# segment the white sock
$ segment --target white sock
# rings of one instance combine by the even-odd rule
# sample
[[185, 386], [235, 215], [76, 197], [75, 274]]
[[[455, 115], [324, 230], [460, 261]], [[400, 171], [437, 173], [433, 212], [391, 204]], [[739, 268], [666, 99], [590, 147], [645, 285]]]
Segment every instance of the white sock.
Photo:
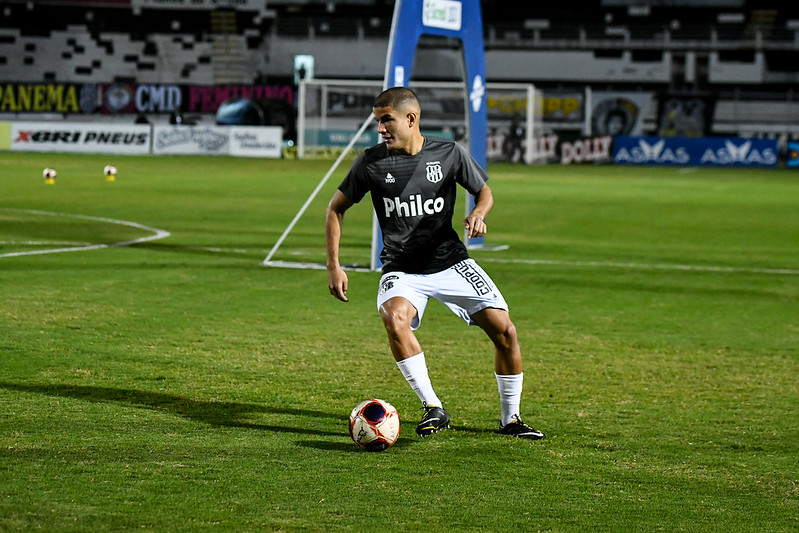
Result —
[[422, 402], [428, 405], [443, 407], [432, 386], [428, 373], [424, 352], [423, 352], [396, 363], [406, 380]]
[[501, 406], [501, 425], [503, 426], [510, 422], [515, 416], [519, 416], [520, 412], [520, 404], [523, 385], [523, 373], [515, 375], [500, 375], [495, 373], [497, 382]]

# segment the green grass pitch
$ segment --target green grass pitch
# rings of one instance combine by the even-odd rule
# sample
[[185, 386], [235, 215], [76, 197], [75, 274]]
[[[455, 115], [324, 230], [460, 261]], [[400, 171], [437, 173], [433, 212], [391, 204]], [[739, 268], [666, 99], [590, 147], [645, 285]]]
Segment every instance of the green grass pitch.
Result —
[[[488, 221], [488, 243], [509, 245], [505, 251], [473, 251], [508, 299], [525, 357], [524, 419], [548, 436], [535, 444], [497, 435], [498, 403], [490, 345], [483, 334], [432, 303], [419, 332], [436, 389], [453, 418], [453, 428], [424, 441], [413, 434], [421, 407], [392, 361], [374, 302], [378, 273], [351, 272], [347, 305], [329, 296], [325, 271], [261, 267], [263, 259], [329, 167], [330, 162], [191, 157], [122, 157], [3, 153], [0, 160], [0, 530], [5, 531], [642, 531], [786, 532], [799, 530], [799, 173], [783, 170], [489, 165], [496, 203]], [[372, 454], [358, 450], [347, 435], [347, 415], [356, 402], [380, 396], [397, 407], [404, 424], [399, 442], [387, 452]], [[321, 262], [324, 258], [323, 209], [349, 164], [343, 163], [275, 256], [277, 260]], [[370, 216], [368, 200], [345, 217], [344, 262], [368, 264]], [[55, 185], [46, 185], [40, 172], [48, 165], [59, 171]], [[120, 169], [115, 182], [107, 181], [101, 171], [110, 162]]]

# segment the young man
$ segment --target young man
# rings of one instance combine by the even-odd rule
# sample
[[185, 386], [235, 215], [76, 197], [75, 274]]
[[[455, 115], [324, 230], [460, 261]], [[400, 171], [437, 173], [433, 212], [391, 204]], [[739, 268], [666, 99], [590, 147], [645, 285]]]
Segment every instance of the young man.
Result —
[[500, 433], [533, 440], [544, 439], [544, 434], [523, 423], [519, 415], [523, 376], [521, 354], [514, 325], [510, 319], [506, 302], [490, 278], [468, 255], [466, 248], [451, 223], [456, 201], [456, 185], [460, 185], [476, 197], [475, 206], [464, 222], [469, 238], [485, 235], [487, 228], [485, 220], [493, 204], [493, 196], [486, 182], [488, 176], [460, 145], [451, 140], [423, 137], [419, 125], [421, 110], [417, 97], [409, 88], [396, 87], [382, 92], [375, 100], [373, 112], [383, 142], [367, 150], [358, 157], [329, 203], [326, 215], [327, 267], [330, 293], [341, 301], [347, 302], [348, 279], [338, 260], [343, 215], [369, 191], [383, 234], [382, 269], [377, 305], [388, 335], [390, 348], [400, 370], [423, 404], [424, 416], [415, 431], [423, 438], [449, 426], [450, 418], [432, 387], [422, 349], [413, 331], [419, 327], [429, 298], [436, 298], [470, 325], [479, 325], [495, 345], [494, 365], [501, 406]]

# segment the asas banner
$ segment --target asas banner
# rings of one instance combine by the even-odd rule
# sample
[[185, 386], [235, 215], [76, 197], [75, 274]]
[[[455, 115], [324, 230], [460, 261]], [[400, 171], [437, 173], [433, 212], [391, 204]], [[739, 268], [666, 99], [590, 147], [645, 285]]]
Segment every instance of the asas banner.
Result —
[[620, 136], [613, 139], [613, 161], [618, 164], [655, 165], [730, 166], [764, 166], [773, 167], [777, 165], [779, 158], [777, 140], [770, 139], [722, 138], [641, 137]]

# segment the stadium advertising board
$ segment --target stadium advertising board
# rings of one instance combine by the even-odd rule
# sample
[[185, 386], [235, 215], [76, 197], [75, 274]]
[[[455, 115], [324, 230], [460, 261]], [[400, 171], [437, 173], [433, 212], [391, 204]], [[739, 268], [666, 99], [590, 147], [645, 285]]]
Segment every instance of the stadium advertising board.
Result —
[[282, 154], [282, 148], [283, 128], [275, 126], [263, 126], [253, 127], [235, 126], [230, 128], [230, 155], [241, 157], [257, 157], [280, 158]]
[[776, 167], [779, 160], [778, 142], [774, 139], [720, 138], [642, 137], [620, 136], [613, 139], [613, 161], [618, 164], [657, 165], [726, 166], [759, 166]]
[[228, 155], [242, 157], [282, 158], [283, 128], [274, 126], [176, 126], [158, 125], [153, 127], [152, 153], [158, 155], [162, 154], [181, 155]]
[[[310, 136], [310, 143], [319, 146], [347, 146], [354, 136], [356, 131], [341, 129], [323, 129], [310, 130], [306, 135]], [[381, 141], [376, 131], [365, 131], [354, 143], [354, 147], [366, 148], [377, 144]]]
[[540, 164], [549, 162], [557, 158], [557, 150], [559, 137], [556, 133], [534, 138], [531, 148], [532, 149], [532, 153], [522, 158], [523, 161], [529, 161]]
[[787, 148], [786, 155], [786, 168], [799, 168], [799, 142], [788, 142], [786, 148]]
[[11, 125], [10, 150], [15, 151], [38, 152], [108, 153], [119, 154], [150, 154], [151, 131], [149, 126], [135, 125], [119, 125], [94, 123], [36, 122], [13, 122]]
[[593, 91], [592, 96], [591, 119], [591, 135], [598, 136], [641, 135], [643, 131], [643, 115], [654, 97], [651, 93], [617, 92]]
[[703, 137], [711, 134], [711, 128], [715, 107], [715, 98], [707, 96], [691, 96], [660, 94], [658, 97], [657, 126], [656, 132], [658, 136], [667, 137]]
[[256, 100], [265, 99], [279, 99], [293, 105], [295, 101], [295, 90], [291, 85], [283, 84], [273, 85], [249, 85], [185, 86], [185, 100], [184, 111], [207, 113], [215, 113], [223, 102], [228, 99], [242, 97]]
[[262, 12], [266, 7], [266, 0], [129, 0], [130, 4], [133, 8], [152, 8], [175, 9], [211, 10], [218, 9], [236, 9], [246, 11], [251, 11]]
[[580, 123], [584, 122], [585, 112], [585, 99], [583, 94], [577, 93], [550, 94], [545, 92], [541, 98], [541, 107], [540, 111], [544, 120], [553, 122]]
[[560, 157], [560, 163], [565, 165], [570, 164], [589, 163], [608, 162], [611, 160], [611, 148], [613, 141], [612, 136], [601, 136], [603, 137], [582, 138], [569, 141], [562, 140], [559, 145]]
[[613, 138], [608, 136], [585, 138], [573, 136], [563, 137], [555, 133], [534, 138], [530, 146], [532, 152], [529, 158], [525, 156], [526, 146], [521, 145], [522, 156], [509, 152], [507, 136], [501, 132], [495, 132], [487, 137], [487, 157], [489, 161], [498, 161], [502, 160], [514, 162], [529, 160], [538, 164], [558, 162], [562, 164], [606, 163], [612, 161], [612, 150]]
[[210, 86], [163, 84], [141, 84], [130, 82], [102, 84], [102, 112], [108, 114], [132, 114], [165, 113], [180, 110], [185, 113], [216, 113], [222, 103], [230, 98], [273, 99], [283, 100], [293, 105], [295, 100], [295, 90], [292, 86], [283, 84], [267, 85], [228, 85]]
[[11, 130], [11, 122], [0, 121], [0, 150], [10, 150]]
[[49, 113], [70, 114], [93, 113], [97, 108], [98, 85], [93, 84], [57, 83], [27, 83], [7, 82], [0, 84], [0, 112], [9, 113]]
[[169, 112], [181, 108], [183, 100], [183, 92], [178, 85], [144, 84], [126, 83], [102, 84], [102, 103], [101, 112], [109, 114], [154, 113]]
[[153, 142], [152, 146], [154, 154], [208, 155], [225, 155], [229, 154], [230, 136], [230, 127], [184, 126], [164, 126], [158, 125], [153, 127]]

